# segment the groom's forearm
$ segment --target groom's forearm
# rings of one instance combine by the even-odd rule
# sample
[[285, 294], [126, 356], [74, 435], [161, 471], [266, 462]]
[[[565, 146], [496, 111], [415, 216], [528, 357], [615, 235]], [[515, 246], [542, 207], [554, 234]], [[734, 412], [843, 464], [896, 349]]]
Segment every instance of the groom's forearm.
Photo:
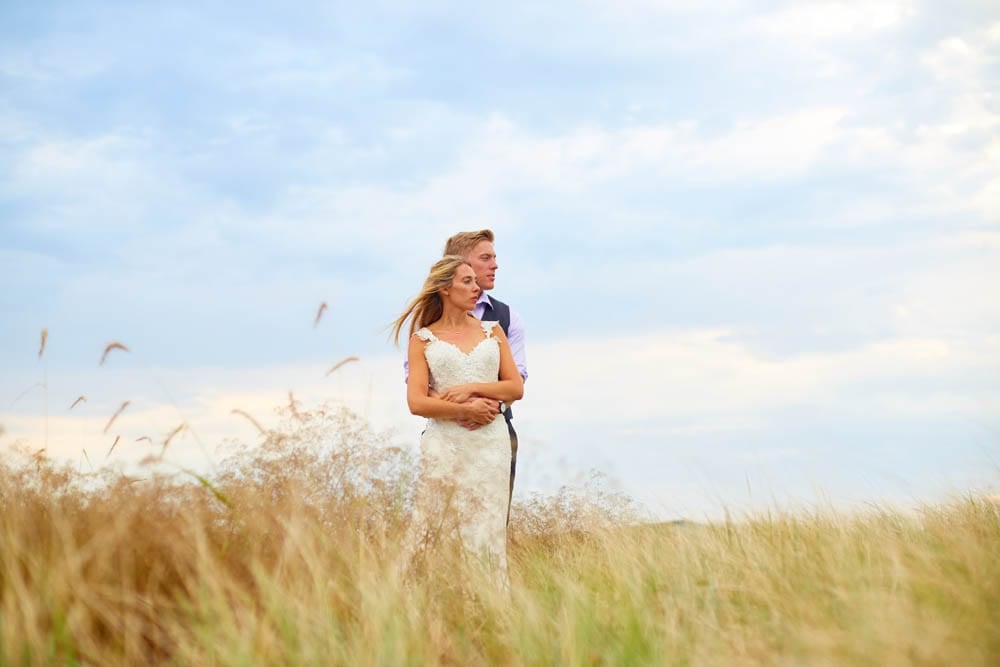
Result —
[[424, 396], [408, 397], [408, 404], [411, 414], [428, 418], [450, 420], [469, 419], [468, 410], [464, 404], [453, 403], [436, 397]]
[[500, 381], [484, 383], [472, 383], [466, 386], [471, 393], [503, 402], [509, 404], [523, 397], [523, 382], [516, 380], [500, 380]]

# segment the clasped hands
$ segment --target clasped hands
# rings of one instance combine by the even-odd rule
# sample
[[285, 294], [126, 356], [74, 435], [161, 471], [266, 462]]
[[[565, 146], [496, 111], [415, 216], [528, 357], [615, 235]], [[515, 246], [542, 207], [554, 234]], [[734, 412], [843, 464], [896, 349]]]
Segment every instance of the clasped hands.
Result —
[[431, 390], [430, 395], [447, 401], [468, 406], [469, 416], [463, 419], [455, 419], [456, 423], [469, 430], [475, 430], [493, 421], [499, 413], [500, 405], [499, 401], [473, 393], [464, 385], [457, 385], [440, 394]]

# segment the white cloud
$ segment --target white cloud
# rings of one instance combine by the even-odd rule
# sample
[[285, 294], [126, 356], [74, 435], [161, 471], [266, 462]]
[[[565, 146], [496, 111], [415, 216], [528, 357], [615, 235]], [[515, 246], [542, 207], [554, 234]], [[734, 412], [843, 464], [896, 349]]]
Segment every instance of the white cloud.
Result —
[[914, 3], [909, 0], [852, 0], [845, 2], [789, 2], [783, 9], [752, 21], [753, 28], [766, 37], [780, 37], [808, 43], [818, 40], [837, 38], [856, 38], [881, 32], [898, 26], [906, 19], [915, 15]]
[[0, 76], [37, 84], [65, 83], [96, 76], [106, 69], [110, 63], [98, 49], [77, 49], [69, 44], [73, 41], [64, 35], [59, 38], [21, 45], [17, 48], [8, 45], [0, 54]]
[[24, 115], [12, 109], [0, 106], [0, 143], [8, 144], [12, 145], [29, 140], [34, 136], [37, 131]]
[[22, 224], [30, 223], [31, 232], [44, 236], [50, 234], [68, 244], [85, 239], [94, 241], [98, 232], [115, 235], [116, 242], [133, 235], [142, 234], [156, 215], [169, 211], [190, 210], [195, 204], [197, 186], [179, 180], [156, 154], [154, 143], [143, 134], [110, 132], [87, 138], [46, 138], [26, 146], [14, 155], [11, 178], [0, 186], [0, 193], [15, 198], [25, 197], [41, 202], [19, 217]]
[[995, 48], [994, 44], [1000, 41], [993, 33], [1000, 33], [1000, 21], [991, 27], [945, 38], [941, 40], [929, 51], [921, 56], [921, 63], [930, 70], [938, 80], [967, 88], [980, 89], [983, 83], [984, 69], [997, 58], [992, 52]]
[[405, 68], [387, 63], [375, 54], [352, 54], [338, 58], [335, 50], [269, 39], [262, 39], [259, 34], [248, 34], [240, 37], [234, 47], [247, 53], [247, 57], [234, 64], [238, 67], [237, 72], [227, 72], [230, 76], [229, 86], [238, 89], [259, 87], [271, 94], [286, 92], [298, 94], [308, 90], [311, 95], [342, 94], [345, 88], [355, 90], [359, 87], [369, 88], [384, 85], [404, 78], [408, 74]]
[[[824, 168], [846, 168], [860, 177], [872, 169], [905, 179], [904, 191], [853, 204], [839, 224], [865, 217], [878, 221], [894, 213], [969, 214], [988, 221], [999, 204], [1000, 170], [988, 144], [979, 154], [967, 147], [969, 136], [994, 136], [998, 120], [986, 100], [988, 46], [995, 27], [946, 39], [923, 59], [935, 87], [963, 86], [947, 118], [926, 122], [907, 116], [882, 124], [859, 120], [873, 100], [853, 99], [850, 104], [789, 106], [770, 115], [728, 115], [729, 128], [710, 127], [695, 119], [641, 122], [625, 127], [572, 123], [559, 132], [543, 134], [516, 124], [499, 111], [481, 119], [433, 104], [415, 110], [435, 121], [429, 125], [416, 118], [386, 130], [396, 143], [364, 146], [344, 126], [316, 139], [314, 147], [295, 160], [308, 170], [275, 171], [267, 186], [278, 192], [276, 204], [249, 212], [196, 195], [202, 185], [179, 175], [155, 135], [114, 132], [83, 139], [49, 139], [18, 156], [8, 192], [76, 197], [58, 212], [74, 227], [81, 222], [126, 228], [142, 219], [150, 202], [170, 202], [178, 218], [240, 230], [274, 247], [290, 250], [337, 247], [346, 251], [380, 246], [420, 228], [423, 235], [444, 236], [458, 219], [472, 226], [515, 227], [526, 216], [510, 199], [524, 193], [614, 201], [631, 188], [669, 192], [691, 186], [779, 183]], [[390, 165], [413, 137], [441, 131], [441, 124], [460, 128], [436, 141], [450, 141], [455, 148], [443, 162], [417, 171], [405, 182], [385, 183], [376, 178], [344, 179], [345, 165], [368, 150]], [[834, 27], [864, 22], [879, 29], [911, 13], [908, 2], [795, 4], [777, 14], [790, 24], [832, 14]], [[341, 67], [362, 73], [364, 61], [379, 69], [378, 60], [338, 59], [312, 48], [277, 42], [252, 55], [272, 72], [308, 70], [321, 77]], [[271, 114], [249, 110], [226, 118], [234, 138], [280, 130]], [[688, 3], [639, 3], [628, 12], [689, 12]], [[622, 220], [643, 218], [643, 206], [626, 201], [616, 204]], [[202, 150], [225, 153], [230, 143], [203, 145]], [[662, 214], [664, 206], [661, 200], [651, 205]]]
[[[890, 214], [968, 211], [978, 203], [979, 215], [986, 216], [1000, 176], [997, 164], [985, 154], [975, 155], [953, 141], [949, 132], [956, 119], [973, 122], [960, 113], [941, 126], [918, 127], [914, 139], [901, 139], [892, 128], [858, 125], [844, 108], [812, 108], [755, 119], [738, 120], [724, 134], [709, 133], [690, 120], [610, 129], [584, 125], [553, 136], [540, 136], [527, 132], [502, 115], [494, 113], [479, 131], [466, 136], [450, 169], [431, 174], [406, 189], [371, 185], [343, 187], [331, 184], [290, 188], [278, 208], [277, 218], [302, 221], [316, 220], [303, 228], [310, 239], [320, 238], [346, 225], [357, 226], [359, 240], [376, 233], [378, 244], [419, 223], [427, 233], [446, 232], [447, 223], [435, 228], [436, 221], [467, 220], [469, 225], [514, 226], [520, 216], [509, 207], [508, 195], [543, 193], [548, 196], [587, 196], [593, 200], [628, 187], [658, 188], [668, 191], [694, 186], [779, 182], [825, 167], [842, 167], [862, 173], [874, 167], [906, 177], [906, 197], [894, 198], [871, 219], [878, 222]], [[979, 119], [973, 127], [984, 130], [995, 126], [993, 115]], [[878, 209], [878, 199], [867, 204], [869, 213]], [[627, 201], [619, 214], [626, 216], [630, 210]], [[837, 223], [851, 225], [852, 216]]]
[[723, 136], [700, 137], [695, 123], [686, 122], [615, 129], [580, 127], [550, 138], [524, 132], [501, 114], [493, 114], [476, 133], [466, 137], [451, 168], [419, 179], [415, 187], [391, 188], [374, 184], [351, 186], [333, 184], [288, 187], [273, 213], [260, 220], [260, 231], [281, 245], [336, 243], [370, 247], [392, 241], [419, 226], [420, 234], [446, 237], [458, 219], [466, 226], [512, 227], [521, 223], [504, 198], [521, 192], [572, 195], [619, 187], [623, 180], [632, 179], [670, 189], [692, 184], [719, 184], [787, 178], [816, 165], [826, 148], [843, 135], [837, 126], [844, 112], [834, 109], [813, 109], [764, 119], [741, 121]]
[[[942, 339], [903, 338], [868, 344], [845, 352], [805, 354], [782, 359], [768, 359], [733, 341], [726, 331], [697, 331], [563, 341], [532, 346], [532, 375], [546, 378], [532, 393], [521, 412], [534, 418], [577, 424], [626, 424], [649, 419], [676, 420], [706, 429], [719, 420], [753, 421], [773, 410], [818, 402], [845, 404], [866, 399], [852, 394], [854, 390], [877, 380], [914, 378], [913, 391], [919, 393], [929, 377], [959, 375], [984, 361], [979, 353], [989, 348], [982, 339], [972, 349], [961, 349]], [[944, 404], [928, 415], [949, 409]]]
[[[526, 184], [561, 185], [565, 188], [579, 191], [606, 181], [631, 176], [660, 178], [666, 187], [695, 183], [753, 182], [785, 177], [799, 173], [814, 164], [837, 135], [837, 126], [844, 113], [836, 109], [809, 109], [760, 119], [737, 120], [731, 129], [719, 136], [706, 136], [699, 132], [697, 123], [686, 121], [609, 130], [586, 128], [575, 131], [555, 140], [537, 140], [530, 137], [519, 137], [510, 127], [496, 131], [484, 147], [474, 147], [470, 154], [484, 156], [494, 167], [494, 175], [510, 178], [517, 174]], [[507, 173], [499, 172], [502, 164]]]
[[29, 150], [20, 166], [18, 176], [23, 185], [30, 186], [44, 182], [51, 190], [65, 191], [73, 185], [83, 189], [94, 184], [80, 181], [85, 179], [123, 178], [130, 170], [128, 161], [124, 164], [115, 164], [115, 158], [130, 150], [129, 142], [120, 136], [110, 135], [78, 141], [52, 141], [38, 144]]

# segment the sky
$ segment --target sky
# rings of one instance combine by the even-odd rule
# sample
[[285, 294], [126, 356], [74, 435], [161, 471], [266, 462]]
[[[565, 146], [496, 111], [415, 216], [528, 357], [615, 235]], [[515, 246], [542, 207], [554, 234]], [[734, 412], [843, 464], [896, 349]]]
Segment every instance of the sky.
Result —
[[[329, 399], [347, 405], [403, 446], [416, 447], [423, 421], [406, 411], [400, 352], [387, 340], [387, 326], [416, 292], [448, 236], [460, 230], [494, 229], [500, 267], [494, 294], [518, 310], [526, 321], [529, 379], [515, 419], [520, 436], [518, 498], [582, 483], [595, 473], [658, 517], [700, 519], [774, 508], [906, 506], [1000, 488], [1000, 12], [991, 2], [658, 0], [493, 3], [431, 2], [132, 3], [80, 1], [3, 4], [0, 11], [0, 454], [14, 442], [81, 465], [133, 466], [158, 441], [186, 422], [169, 453], [177, 463], [212, 469], [229, 439], [254, 443], [255, 429], [230, 411], [238, 408], [271, 425], [291, 392], [307, 407]], [[102, 429], [123, 400], [132, 402], [107, 434]], [[350, 354], [361, 358], [328, 376], [327, 368]], [[98, 361], [111, 340], [129, 347]], [[49, 331], [45, 355], [38, 357], [40, 329]], [[322, 301], [330, 305], [315, 328], [314, 317]], [[123, 442], [105, 459], [113, 434]]]

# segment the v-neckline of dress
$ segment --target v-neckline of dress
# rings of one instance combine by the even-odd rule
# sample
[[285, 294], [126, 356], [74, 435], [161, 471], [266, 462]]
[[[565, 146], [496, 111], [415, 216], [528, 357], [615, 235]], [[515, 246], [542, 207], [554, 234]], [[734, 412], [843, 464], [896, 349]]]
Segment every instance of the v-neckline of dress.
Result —
[[455, 349], [464, 356], [468, 357], [476, 351], [482, 344], [491, 339], [489, 335], [486, 336], [467, 351], [462, 349], [459, 345], [450, 341], [442, 339], [435, 334], [434, 335], [436, 341], [447, 344]]

